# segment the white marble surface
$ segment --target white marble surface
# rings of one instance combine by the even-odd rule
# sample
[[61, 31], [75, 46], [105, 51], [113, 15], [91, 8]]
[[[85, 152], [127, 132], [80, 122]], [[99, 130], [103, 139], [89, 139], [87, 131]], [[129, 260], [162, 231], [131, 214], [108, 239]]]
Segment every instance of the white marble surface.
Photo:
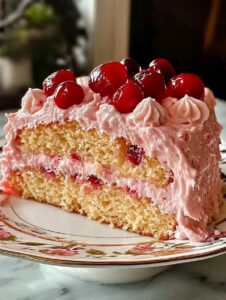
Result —
[[[70, 300], [74, 299], [78, 300], [82, 299], [89, 300], [137, 300], [204, 300], [226, 300], [226, 255], [222, 255], [215, 258], [193, 263], [182, 264], [170, 267], [166, 270], [150, 279], [140, 283], [125, 285], [119, 285], [111, 286], [85, 282], [76, 279], [72, 281], [66, 276], [65, 277], [56, 275], [48, 278], [44, 277], [39, 267], [39, 264], [18, 259], [0, 256], [0, 300], [4, 299], [13, 300], [47, 300], [51, 299], [58, 300]], [[225, 129], [222, 133], [222, 138], [226, 140], [226, 102], [219, 101], [216, 109], [218, 117]], [[4, 122], [4, 118], [0, 117], [0, 128]]]
[[226, 254], [218, 257], [200, 262], [183, 264], [171, 267], [163, 272], [148, 280], [138, 283], [127, 285], [103, 285], [81, 281], [76, 279], [72, 283], [66, 276], [64, 280], [56, 280], [57, 276], [51, 277], [47, 279], [42, 275], [38, 264], [11, 258], [0, 257], [0, 262], [1, 266], [0, 273], [0, 299], [19, 300], [47, 300], [51, 299], [58, 300], [69, 300], [73, 299], [80, 300], [139, 300], [204, 300], [226, 300]]

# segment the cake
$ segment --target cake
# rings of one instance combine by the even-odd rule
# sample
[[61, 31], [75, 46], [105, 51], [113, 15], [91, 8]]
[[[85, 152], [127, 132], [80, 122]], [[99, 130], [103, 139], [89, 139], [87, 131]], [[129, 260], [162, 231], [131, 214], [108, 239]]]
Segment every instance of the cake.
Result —
[[47, 77], [43, 83], [43, 89], [29, 89], [22, 100], [21, 108], [17, 112], [8, 114], [8, 122], [5, 127], [6, 133], [6, 141], [0, 163], [2, 175], [1, 188], [4, 193], [17, 195], [59, 207], [69, 212], [75, 212], [94, 220], [132, 232], [161, 239], [175, 238], [188, 239], [199, 242], [208, 240], [211, 234], [210, 224], [218, 216], [222, 198], [221, 194], [222, 182], [220, 178], [219, 165], [220, 155], [219, 148], [221, 127], [217, 122], [214, 110], [215, 100], [213, 93], [208, 89], [197, 75], [188, 73], [175, 74], [174, 67], [166, 60], [161, 58], [153, 60], [147, 69], [141, 69], [133, 59], [127, 58], [120, 62], [108, 62], [97, 67], [87, 76], [77, 78], [71, 70], [60, 70]]

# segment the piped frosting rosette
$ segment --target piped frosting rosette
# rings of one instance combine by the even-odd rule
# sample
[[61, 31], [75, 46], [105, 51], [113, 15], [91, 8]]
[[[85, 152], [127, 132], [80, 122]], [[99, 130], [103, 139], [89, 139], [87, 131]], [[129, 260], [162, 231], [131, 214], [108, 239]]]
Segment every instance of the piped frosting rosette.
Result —
[[127, 125], [130, 126], [137, 126], [141, 127], [152, 126], [158, 126], [163, 125], [165, 121], [167, 116], [167, 112], [165, 108], [155, 100], [149, 97], [144, 99], [136, 106], [136, 107], [133, 112], [128, 115], [127, 120]]
[[177, 101], [176, 102], [174, 98], [169, 97], [164, 100], [163, 104], [167, 109], [169, 113], [168, 121], [173, 124], [179, 125], [184, 124], [197, 124], [203, 125], [205, 121], [209, 118], [209, 113], [210, 115], [209, 109], [206, 103], [205, 102], [194, 98], [187, 95], [185, 95], [185, 96]]

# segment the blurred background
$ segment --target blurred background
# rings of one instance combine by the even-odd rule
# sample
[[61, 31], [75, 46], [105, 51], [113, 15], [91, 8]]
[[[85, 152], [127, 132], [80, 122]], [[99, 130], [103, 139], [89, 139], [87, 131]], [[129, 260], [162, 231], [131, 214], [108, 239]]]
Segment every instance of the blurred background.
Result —
[[162, 57], [169, 59], [174, 65], [177, 72], [194, 72], [202, 77], [206, 85], [213, 89], [217, 97], [226, 99], [226, 86], [225, 82], [226, 66], [226, 1], [219, 0], [67, 0], [0, 0], [0, 109], [6, 109], [18, 106], [22, 95], [28, 87], [41, 87], [42, 80], [50, 73], [60, 68], [71, 68], [78, 76], [89, 73], [94, 66], [109, 60], [119, 60], [128, 56], [135, 58], [142, 67], [146, 67], [153, 58]]

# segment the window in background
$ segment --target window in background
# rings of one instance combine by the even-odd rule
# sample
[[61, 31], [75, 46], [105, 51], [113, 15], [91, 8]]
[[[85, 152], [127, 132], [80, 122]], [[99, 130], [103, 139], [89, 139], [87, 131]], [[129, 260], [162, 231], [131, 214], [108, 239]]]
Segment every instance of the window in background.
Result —
[[21, 96], [26, 88], [29, 86], [41, 87], [42, 80], [50, 73], [60, 68], [70, 68], [76, 71], [76, 74], [80, 74], [86, 71], [87, 39], [87, 33], [82, 21], [82, 17], [76, 5], [76, 1], [66, 0], [62, 6], [62, 0], [42, 0], [38, 1], [26, 0], [0, 0], [0, 109], [15, 106], [19, 104]]

